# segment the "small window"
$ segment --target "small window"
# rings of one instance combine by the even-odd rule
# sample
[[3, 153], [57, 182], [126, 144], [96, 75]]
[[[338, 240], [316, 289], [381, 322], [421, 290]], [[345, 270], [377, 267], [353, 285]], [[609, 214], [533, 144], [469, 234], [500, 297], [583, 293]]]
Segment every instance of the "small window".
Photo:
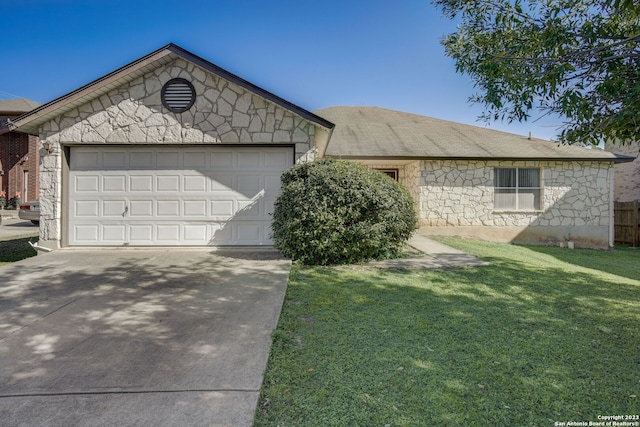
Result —
[[378, 170], [396, 181], [398, 181], [398, 169], [376, 169]]
[[161, 93], [161, 99], [164, 106], [171, 111], [175, 113], [181, 113], [190, 109], [193, 105], [195, 101], [195, 88], [190, 82], [182, 78], [175, 78], [168, 81], [163, 87]]
[[494, 171], [494, 210], [501, 210], [530, 211], [541, 209], [541, 196], [540, 169], [534, 168], [496, 168]]

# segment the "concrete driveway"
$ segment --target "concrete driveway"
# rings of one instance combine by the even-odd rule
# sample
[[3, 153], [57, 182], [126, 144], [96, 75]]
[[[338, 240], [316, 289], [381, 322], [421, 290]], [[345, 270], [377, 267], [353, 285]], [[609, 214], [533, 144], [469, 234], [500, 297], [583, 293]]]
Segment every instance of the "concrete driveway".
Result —
[[214, 252], [210, 249], [134, 249], [82, 250], [72, 249], [57, 251], [0, 267], [0, 423], [4, 426], [125, 426], [250, 426], [252, 422], [271, 342], [270, 335], [276, 324], [282, 305], [291, 263], [270, 252]]

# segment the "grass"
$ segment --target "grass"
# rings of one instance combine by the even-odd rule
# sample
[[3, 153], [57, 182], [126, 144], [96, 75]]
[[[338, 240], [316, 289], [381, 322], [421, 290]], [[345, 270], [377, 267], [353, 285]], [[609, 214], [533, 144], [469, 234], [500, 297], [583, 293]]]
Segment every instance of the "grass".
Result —
[[0, 266], [5, 264], [14, 262], [37, 255], [35, 250], [29, 245], [29, 241], [33, 239], [32, 235], [28, 236], [20, 236], [3, 239], [0, 239]]
[[490, 260], [491, 264], [485, 267], [437, 271], [379, 270], [359, 266], [346, 269], [294, 266], [280, 321], [276, 331], [255, 420], [254, 426], [552, 426], [555, 422], [598, 421], [597, 415], [640, 414], [640, 250], [599, 251], [505, 245], [448, 239], [442, 242]]

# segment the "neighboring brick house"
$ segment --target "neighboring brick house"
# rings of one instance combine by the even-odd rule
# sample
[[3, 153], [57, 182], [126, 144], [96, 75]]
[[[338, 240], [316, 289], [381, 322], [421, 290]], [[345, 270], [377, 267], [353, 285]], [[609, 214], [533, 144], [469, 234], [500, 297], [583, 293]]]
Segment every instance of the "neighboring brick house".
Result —
[[632, 162], [615, 165], [615, 181], [614, 198], [616, 202], [627, 202], [640, 200], [640, 141], [623, 146], [616, 144], [607, 143], [605, 148], [609, 151], [624, 154], [631, 156], [638, 157]]
[[15, 99], [13, 100], [0, 100], [0, 194], [6, 194], [7, 202], [19, 194], [22, 201], [34, 200], [38, 198], [39, 190], [39, 180], [38, 176], [39, 168], [38, 136], [10, 131], [8, 121], [29, 111], [39, 106], [39, 103], [25, 99]]

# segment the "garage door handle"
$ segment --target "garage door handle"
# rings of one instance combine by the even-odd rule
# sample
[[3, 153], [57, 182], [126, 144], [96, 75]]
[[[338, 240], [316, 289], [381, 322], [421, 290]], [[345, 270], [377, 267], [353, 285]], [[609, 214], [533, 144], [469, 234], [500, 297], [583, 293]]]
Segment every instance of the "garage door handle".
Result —
[[123, 213], [122, 214], [123, 217], [125, 217], [128, 212], [129, 207], [127, 206], [125, 206], [125, 209]]

